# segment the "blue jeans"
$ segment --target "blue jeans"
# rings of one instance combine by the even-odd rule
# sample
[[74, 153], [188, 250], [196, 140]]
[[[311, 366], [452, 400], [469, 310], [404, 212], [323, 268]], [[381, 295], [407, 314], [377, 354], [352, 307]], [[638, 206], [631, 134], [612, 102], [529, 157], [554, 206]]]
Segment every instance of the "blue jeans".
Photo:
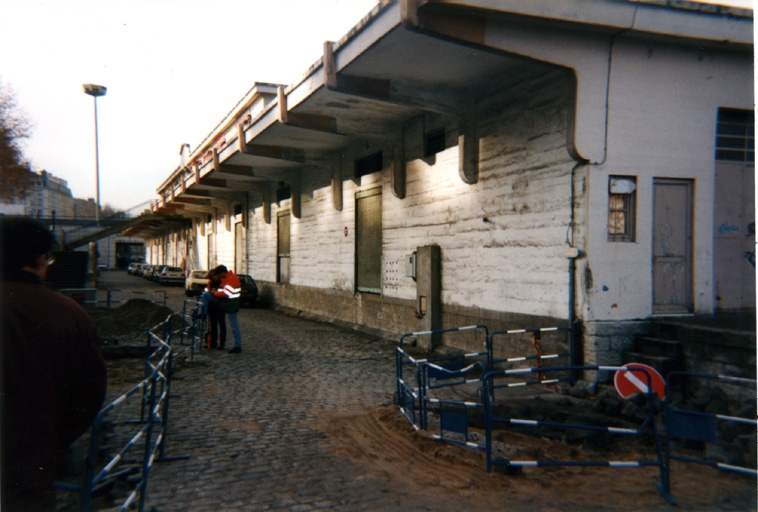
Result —
[[[241, 348], [241, 333], [238, 322], [237, 313], [227, 313], [226, 315], [229, 321], [232, 331], [234, 342], [234, 348]], [[222, 307], [219, 303], [219, 299], [210, 292], [204, 291], [201, 297], [201, 312], [203, 315], [207, 315], [208, 309], [210, 303], [215, 303]]]
[[210, 292], [206, 290], [201, 294], [200, 300], [201, 304], [201, 311], [200, 309], [202, 315], [207, 316], [208, 312], [209, 304], [212, 303], [217, 304], [219, 300]]
[[235, 313], [227, 313], [226, 315], [229, 320], [230, 326], [232, 331], [234, 342], [234, 348], [241, 348], [241, 333], [238, 321], [238, 315], [235, 311]]

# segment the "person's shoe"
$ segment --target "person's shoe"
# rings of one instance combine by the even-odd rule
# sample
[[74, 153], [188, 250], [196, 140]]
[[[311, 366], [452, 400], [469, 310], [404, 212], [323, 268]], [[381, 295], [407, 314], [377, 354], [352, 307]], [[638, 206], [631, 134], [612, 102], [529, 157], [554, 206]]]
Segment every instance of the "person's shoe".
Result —
[[241, 353], [241, 348], [239, 347], [235, 347], [231, 349], [230, 348], [229, 353]]

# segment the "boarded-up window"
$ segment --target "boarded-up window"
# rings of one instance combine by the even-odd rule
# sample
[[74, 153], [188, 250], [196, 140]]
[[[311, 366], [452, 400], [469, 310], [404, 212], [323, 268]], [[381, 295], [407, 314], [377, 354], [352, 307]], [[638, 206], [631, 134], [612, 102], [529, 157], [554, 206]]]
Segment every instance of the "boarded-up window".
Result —
[[381, 187], [356, 194], [356, 287], [359, 292], [381, 293], [382, 226]]
[[287, 212], [278, 213], [277, 222], [277, 282], [282, 283], [290, 283], [290, 214], [287, 210]]
[[610, 176], [609, 181], [608, 241], [617, 242], [635, 242], [635, 236], [636, 184], [636, 177], [620, 176]]

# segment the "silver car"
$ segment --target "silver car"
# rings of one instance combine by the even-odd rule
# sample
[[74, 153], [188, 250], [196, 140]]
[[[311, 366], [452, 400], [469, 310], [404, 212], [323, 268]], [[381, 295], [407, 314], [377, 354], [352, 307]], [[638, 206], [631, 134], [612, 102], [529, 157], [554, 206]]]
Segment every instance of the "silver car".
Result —
[[154, 275], [154, 280], [162, 285], [175, 284], [185, 285], [185, 281], [186, 275], [183, 269], [179, 267], [167, 266], [161, 266]]
[[207, 270], [193, 270], [186, 279], [185, 284], [185, 294], [188, 296], [198, 296], [207, 285], [209, 277]]

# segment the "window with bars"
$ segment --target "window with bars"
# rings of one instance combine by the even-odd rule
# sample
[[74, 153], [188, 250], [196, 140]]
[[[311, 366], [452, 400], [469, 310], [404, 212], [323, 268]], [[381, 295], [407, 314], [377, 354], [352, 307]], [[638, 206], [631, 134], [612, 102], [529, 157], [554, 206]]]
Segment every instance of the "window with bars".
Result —
[[754, 110], [719, 108], [717, 122], [716, 145], [715, 160], [754, 162]]
[[634, 242], [636, 238], [636, 177], [622, 176], [609, 176], [609, 202], [608, 225], [608, 241], [613, 242]]

